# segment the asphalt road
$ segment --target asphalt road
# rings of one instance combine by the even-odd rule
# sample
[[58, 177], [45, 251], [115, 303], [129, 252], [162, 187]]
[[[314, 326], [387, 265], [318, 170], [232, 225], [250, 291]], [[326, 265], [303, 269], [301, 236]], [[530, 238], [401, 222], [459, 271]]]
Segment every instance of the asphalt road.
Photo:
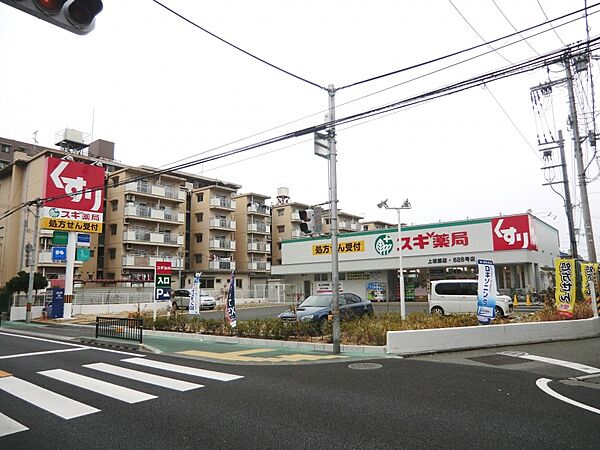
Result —
[[[594, 339], [514, 348], [522, 353], [547, 357], [565, 356], [582, 366], [565, 365], [496, 354], [507, 349], [494, 349], [402, 359], [388, 358], [367, 361], [380, 368], [357, 370], [343, 362], [283, 366], [261, 365], [225, 365], [168, 356], [114, 352], [0, 332], [0, 419], [0, 448], [12, 449], [151, 448], [261, 448], [359, 449], [436, 448], [596, 448], [600, 439], [600, 391], [590, 382], [567, 384], [568, 379], [583, 375], [583, 368], [600, 368], [600, 339]], [[588, 406], [588, 410], [551, 396], [535, 384], [547, 376], [549, 389]], [[157, 367], [161, 362], [185, 367], [188, 373], [173, 372], [174, 366]], [[148, 384], [147, 374], [161, 375], [152, 382], [170, 386]], [[128, 391], [97, 382], [102, 381], [134, 390]], [[187, 381], [181, 390], [173, 388], [176, 382]], [[132, 379], [114, 374], [124, 370]], [[213, 371], [192, 373], [189, 368]]]

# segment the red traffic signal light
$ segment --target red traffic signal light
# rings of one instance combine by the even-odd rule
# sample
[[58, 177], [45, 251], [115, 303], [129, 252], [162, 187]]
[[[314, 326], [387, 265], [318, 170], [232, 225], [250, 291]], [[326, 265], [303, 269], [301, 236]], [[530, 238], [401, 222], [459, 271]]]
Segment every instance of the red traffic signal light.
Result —
[[80, 35], [86, 34], [94, 29], [95, 17], [103, 10], [103, 5], [101, 0], [0, 0], [0, 2], [16, 8], [22, 11], [67, 30]]

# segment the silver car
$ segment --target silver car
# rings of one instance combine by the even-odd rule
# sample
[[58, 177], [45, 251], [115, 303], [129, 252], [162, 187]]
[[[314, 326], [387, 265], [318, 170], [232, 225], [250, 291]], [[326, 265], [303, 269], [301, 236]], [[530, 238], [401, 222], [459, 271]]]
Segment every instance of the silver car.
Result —
[[[172, 292], [171, 298], [173, 310], [188, 310], [192, 289], [177, 289]], [[200, 296], [200, 309], [206, 309], [210, 310], [215, 309], [216, 305], [216, 301], [214, 297], [203, 291], [201, 291]]]

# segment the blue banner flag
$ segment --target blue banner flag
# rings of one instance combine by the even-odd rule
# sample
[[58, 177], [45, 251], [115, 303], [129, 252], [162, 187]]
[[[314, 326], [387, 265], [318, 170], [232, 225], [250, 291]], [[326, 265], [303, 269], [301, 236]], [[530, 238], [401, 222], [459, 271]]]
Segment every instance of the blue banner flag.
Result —
[[235, 328], [237, 324], [236, 314], [235, 309], [235, 286], [234, 273], [232, 270], [230, 284], [227, 297], [226, 318], [227, 321], [231, 327]]
[[477, 303], [477, 317], [481, 325], [482, 324], [488, 324], [495, 318], [495, 309], [497, 290], [495, 276], [495, 270], [493, 262], [489, 260], [478, 259], [478, 280]]

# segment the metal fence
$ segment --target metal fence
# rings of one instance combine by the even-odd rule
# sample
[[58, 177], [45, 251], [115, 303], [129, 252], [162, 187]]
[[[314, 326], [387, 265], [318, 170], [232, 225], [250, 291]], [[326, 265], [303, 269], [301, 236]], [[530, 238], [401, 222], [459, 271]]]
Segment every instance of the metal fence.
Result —
[[103, 317], [96, 317], [96, 330], [95, 334], [96, 338], [103, 337], [116, 339], [136, 341], [142, 344], [143, 319], [139, 318], [125, 318]]

